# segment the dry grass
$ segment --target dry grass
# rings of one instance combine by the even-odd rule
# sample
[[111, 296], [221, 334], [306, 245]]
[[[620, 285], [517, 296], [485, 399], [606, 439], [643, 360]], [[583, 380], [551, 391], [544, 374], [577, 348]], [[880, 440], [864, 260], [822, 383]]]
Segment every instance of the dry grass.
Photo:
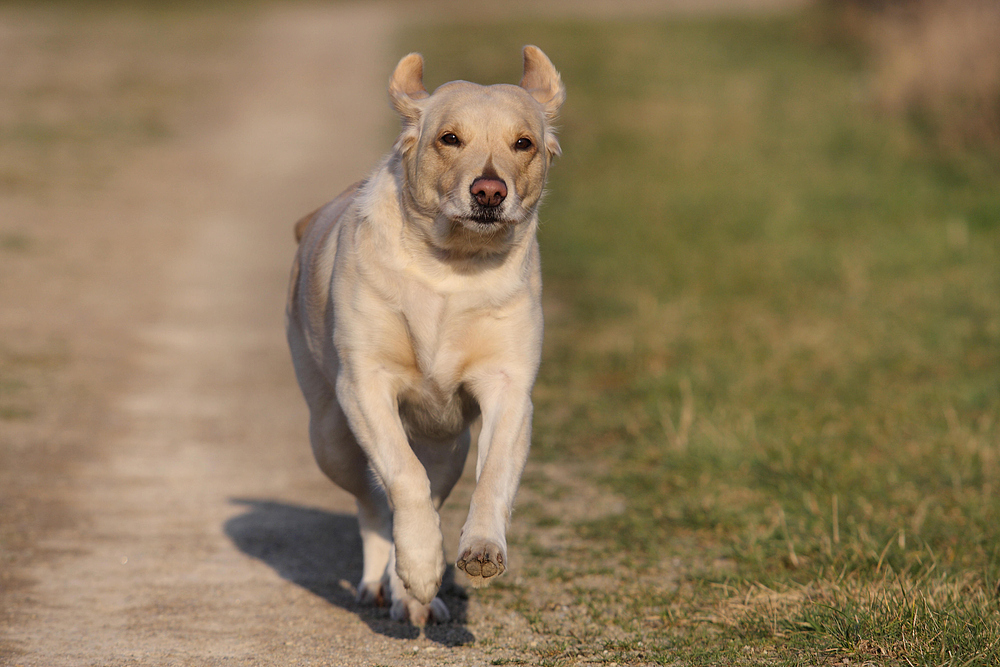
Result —
[[873, 52], [874, 93], [881, 106], [890, 112], [909, 116], [925, 126], [936, 139], [949, 149], [983, 145], [1000, 153], [1000, 4], [993, 0], [902, 0], [875, 2], [848, 0], [846, 11], [861, 29]]
[[[561, 69], [570, 93], [562, 123], [565, 156], [555, 167], [540, 234], [546, 273], [546, 351], [535, 397], [535, 462], [579, 461], [624, 504], [624, 510], [581, 521], [544, 511], [552, 501], [538, 500], [515, 547], [531, 554], [522, 576], [488, 592], [519, 612], [539, 637], [533, 662], [544, 664], [816, 665], [845, 659], [882, 664], [995, 664], [999, 641], [996, 475], [1000, 458], [997, 248], [996, 170], [979, 158], [937, 151], [908, 123], [873, 116], [861, 84], [869, 76], [853, 49], [818, 47], [806, 38], [819, 32], [810, 15], [799, 20], [553, 26], [486, 39], [474, 29], [433, 32], [418, 46], [437, 63], [456, 63], [446, 78], [516, 81], [517, 74], [481, 65], [506, 61], [522, 42], [542, 43]], [[554, 480], [528, 475], [525, 492], [555, 495]], [[463, 53], [488, 43], [471, 72]]]

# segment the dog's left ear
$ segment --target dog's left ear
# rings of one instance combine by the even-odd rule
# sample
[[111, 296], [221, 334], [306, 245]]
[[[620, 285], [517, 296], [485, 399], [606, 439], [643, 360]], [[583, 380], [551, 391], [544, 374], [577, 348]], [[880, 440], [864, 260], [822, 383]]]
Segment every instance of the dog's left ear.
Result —
[[390, 80], [388, 91], [393, 106], [400, 115], [403, 122], [403, 130], [395, 145], [398, 150], [404, 151], [414, 144], [419, 137], [418, 127], [422, 106], [419, 101], [429, 98], [429, 94], [422, 83], [423, 69], [423, 57], [418, 53], [410, 53], [399, 61]]
[[554, 119], [565, 98], [565, 88], [561, 81], [561, 77], [549, 59], [538, 47], [528, 45], [523, 48], [524, 66], [524, 71], [520, 86], [528, 91], [544, 108], [549, 119]]
[[[558, 112], [566, 97], [565, 88], [562, 83], [560, 75], [549, 59], [538, 47], [528, 45], [523, 48], [524, 66], [524, 71], [520, 86], [529, 92], [534, 99], [542, 105], [549, 123], [553, 122], [557, 116]], [[546, 131], [546, 146], [553, 155], [559, 155], [561, 151], [552, 128]]]

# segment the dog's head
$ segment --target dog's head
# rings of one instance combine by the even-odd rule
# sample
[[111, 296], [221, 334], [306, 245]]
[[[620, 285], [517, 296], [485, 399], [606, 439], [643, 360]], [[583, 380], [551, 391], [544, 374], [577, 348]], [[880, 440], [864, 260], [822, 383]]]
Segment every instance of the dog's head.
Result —
[[429, 94], [422, 83], [423, 58], [415, 53], [401, 59], [390, 81], [389, 92], [394, 106], [403, 119], [403, 128], [394, 148], [401, 164], [403, 196], [426, 226], [432, 243], [443, 249], [499, 249], [514, 236], [514, 229], [533, 217], [544, 187], [549, 163], [560, 151], [553, 124], [566, 92], [557, 71], [541, 49], [528, 45], [523, 49], [524, 73], [520, 85], [483, 86], [463, 81], [448, 82]]

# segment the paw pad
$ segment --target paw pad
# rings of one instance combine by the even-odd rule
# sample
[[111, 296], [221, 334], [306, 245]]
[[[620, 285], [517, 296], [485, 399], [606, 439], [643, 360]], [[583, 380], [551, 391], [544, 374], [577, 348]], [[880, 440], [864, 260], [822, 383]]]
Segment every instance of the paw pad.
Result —
[[484, 580], [500, 575], [505, 571], [504, 555], [497, 545], [490, 544], [477, 548], [465, 549], [455, 565], [473, 579], [473, 585], [488, 583]]

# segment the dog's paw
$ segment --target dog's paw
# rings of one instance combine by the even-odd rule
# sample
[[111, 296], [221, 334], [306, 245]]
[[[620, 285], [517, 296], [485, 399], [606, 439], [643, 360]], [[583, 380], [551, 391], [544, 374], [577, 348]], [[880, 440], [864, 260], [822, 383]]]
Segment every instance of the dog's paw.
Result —
[[505, 572], [507, 559], [504, 549], [490, 540], [481, 539], [472, 541], [468, 546], [460, 547], [460, 554], [456, 564], [468, 576], [473, 587], [480, 587], [491, 583], [492, 579]]
[[397, 521], [395, 535], [395, 571], [409, 595], [424, 604], [430, 604], [435, 597], [440, 587], [446, 566], [443, 550], [442, 538], [436, 513], [433, 516], [434, 521], [425, 523], [422, 529], [413, 529], [420, 524], [413, 522]]
[[400, 599], [394, 600], [390, 612], [392, 619], [398, 622], [409, 622], [417, 626], [422, 626], [434, 623], [447, 623], [450, 619], [450, 614], [444, 602], [439, 597], [434, 597], [429, 604], [424, 604], [409, 596], [405, 596]]
[[380, 579], [372, 582], [366, 582], [362, 581], [358, 586], [356, 600], [361, 605], [375, 606], [382, 607], [386, 605], [386, 584], [384, 580]]
[[416, 558], [412, 558], [413, 554], [409, 554], [405, 556], [401, 553], [397, 553], [396, 571], [407, 592], [422, 603], [428, 604], [433, 600], [441, 585], [445, 566], [443, 555], [440, 549], [433, 553], [427, 554], [421, 554]]

